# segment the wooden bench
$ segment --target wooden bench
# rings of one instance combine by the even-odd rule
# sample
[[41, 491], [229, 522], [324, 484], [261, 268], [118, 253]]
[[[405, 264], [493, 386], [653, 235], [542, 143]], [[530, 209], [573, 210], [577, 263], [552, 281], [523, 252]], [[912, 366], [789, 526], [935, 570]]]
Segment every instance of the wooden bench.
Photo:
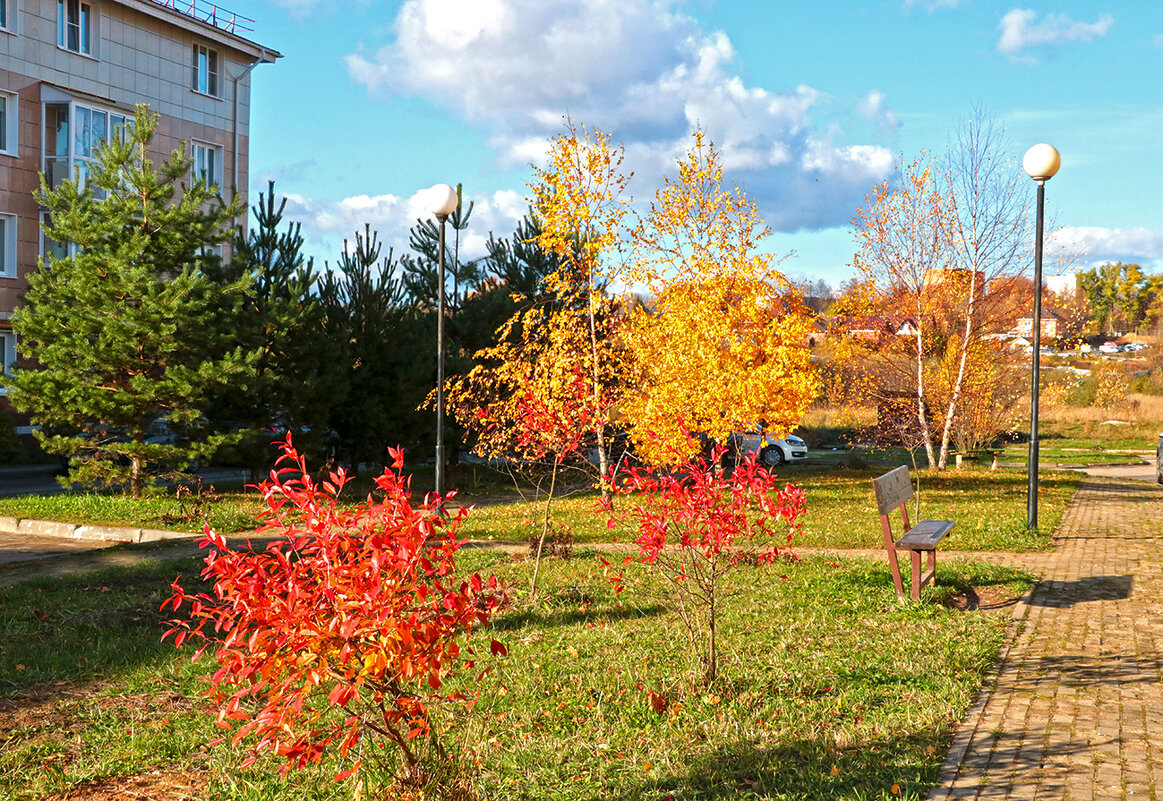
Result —
[[[906, 466], [901, 466], [873, 480], [885, 545], [898, 597], [904, 597], [904, 589], [897, 557], [899, 551], [908, 551], [911, 562], [911, 596], [914, 600], [919, 599], [921, 587], [935, 579], [936, 551], [940, 541], [954, 525], [954, 521], [923, 520], [911, 527], [906, 503], [914, 497], [912, 481]], [[904, 533], [898, 540], [894, 540], [889, 516], [898, 507], [901, 513]], [[927, 557], [927, 573], [921, 574], [921, 556], [923, 552]]]

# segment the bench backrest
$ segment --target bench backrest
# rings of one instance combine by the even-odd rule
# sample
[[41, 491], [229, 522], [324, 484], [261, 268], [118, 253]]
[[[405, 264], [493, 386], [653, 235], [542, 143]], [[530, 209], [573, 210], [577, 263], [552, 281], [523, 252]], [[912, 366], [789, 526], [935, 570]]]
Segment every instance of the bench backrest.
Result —
[[874, 488], [880, 515], [884, 516], [912, 499], [914, 495], [912, 483], [907, 466], [901, 466], [873, 480]]

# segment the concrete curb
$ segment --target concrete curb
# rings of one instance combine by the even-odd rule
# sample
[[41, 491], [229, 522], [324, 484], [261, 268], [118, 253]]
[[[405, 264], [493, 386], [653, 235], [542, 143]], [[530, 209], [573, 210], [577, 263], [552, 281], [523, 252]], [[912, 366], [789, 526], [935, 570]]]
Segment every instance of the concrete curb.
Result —
[[0, 516], [0, 535], [5, 533], [32, 536], [129, 543], [152, 542], [171, 539], [188, 539], [200, 536], [194, 533], [175, 531], [114, 526], [90, 525], [28, 519], [19, 519], [8, 516]]

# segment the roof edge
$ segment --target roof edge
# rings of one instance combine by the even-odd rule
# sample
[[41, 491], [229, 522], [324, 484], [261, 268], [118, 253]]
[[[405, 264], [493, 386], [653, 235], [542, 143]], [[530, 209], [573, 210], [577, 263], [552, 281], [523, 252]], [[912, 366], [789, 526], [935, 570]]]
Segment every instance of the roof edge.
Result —
[[236, 34], [156, 0], [110, 0], [125, 6], [134, 9], [154, 18], [191, 32], [247, 55], [259, 63], [274, 63], [276, 59], [283, 58], [283, 53]]

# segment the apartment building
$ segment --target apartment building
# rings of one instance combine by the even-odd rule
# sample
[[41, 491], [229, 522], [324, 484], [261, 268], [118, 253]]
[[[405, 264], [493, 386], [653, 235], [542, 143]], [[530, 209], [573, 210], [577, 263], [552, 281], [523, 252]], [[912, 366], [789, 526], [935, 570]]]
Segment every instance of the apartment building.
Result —
[[183, 142], [194, 159], [193, 169], [220, 184], [228, 196], [234, 187], [245, 196], [248, 178], [248, 136], [252, 69], [273, 62], [282, 55], [241, 35], [253, 31], [253, 21], [201, 0], [0, 0], [0, 362], [6, 371], [15, 358], [15, 338], [9, 321], [30, 274], [45, 251], [67, 252], [68, 244], [49, 241], [41, 232], [41, 212], [33, 196], [42, 171], [51, 185], [77, 174], [82, 180], [99, 143], [133, 115], [135, 104], [146, 103], [160, 116], [152, 157], [160, 161]]

